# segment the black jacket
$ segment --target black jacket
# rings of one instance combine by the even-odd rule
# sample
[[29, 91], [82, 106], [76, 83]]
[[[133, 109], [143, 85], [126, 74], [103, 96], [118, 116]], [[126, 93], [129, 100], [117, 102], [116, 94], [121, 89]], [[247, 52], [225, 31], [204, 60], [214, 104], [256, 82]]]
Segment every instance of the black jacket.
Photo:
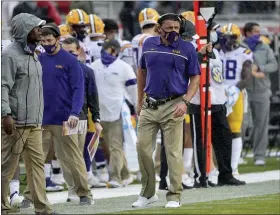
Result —
[[94, 71], [89, 67], [81, 63], [80, 64], [80, 65], [84, 73], [85, 85], [84, 83], [85, 91], [85, 95], [84, 104], [79, 119], [82, 120], [87, 120], [88, 118], [87, 116], [88, 112], [88, 108], [92, 114], [92, 118], [93, 122], [96, 122], [100, 120], [99, 106], [98, 93], [96, 84], [95, 80]]

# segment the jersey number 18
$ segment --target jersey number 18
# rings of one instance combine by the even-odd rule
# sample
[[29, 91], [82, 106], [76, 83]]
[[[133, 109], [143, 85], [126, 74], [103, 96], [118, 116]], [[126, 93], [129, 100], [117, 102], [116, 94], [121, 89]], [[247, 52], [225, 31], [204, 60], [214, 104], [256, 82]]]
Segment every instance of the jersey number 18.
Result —
[[[228, 80], [235, 80], [236, 78], [236, 77], [237, 61], [235, 60], [226, 60], [225, 62], [225, 66], [224, 66], [225, 70], [224, 75], [225, 73], [225, 79]], [[223, 63], [224, 64], [224, 60]]]

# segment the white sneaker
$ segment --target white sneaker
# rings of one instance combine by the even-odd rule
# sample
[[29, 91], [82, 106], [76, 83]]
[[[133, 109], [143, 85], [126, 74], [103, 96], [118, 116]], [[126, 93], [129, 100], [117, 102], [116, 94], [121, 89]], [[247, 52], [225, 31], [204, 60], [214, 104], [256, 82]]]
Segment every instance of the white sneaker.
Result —
[[138, 200], [132, 204], [132, 207], [137, 208], [142, 208], [147, 206], [148, 205], [153, 203], [157, 201], [158, 199], [157, 195], [152, 196], [154, 197], [149, 198], [149, 199], [145, 197], [139, 196]]
[[180, 202], [174, 201], [168, 201], [165, 207], [166, 208], [177, 208], [181, 206]]
[[160, 182], [160, 180], [161, 180], [159, 175], [156, 174], [155, 178], [156, 176], [156, 182]]
[[255, 163], [256, 166], [264, 166], [265, 165], [265, 161], [263, 160], [256, 160]]
[[14, 193], [10, 195], [10, 206], [13, 208], [19, 208], [21, 204], [22, 200], [19, 196], [17, 192], [14, 192]]
[[114, 180], [112, 180], [108, 182], [107, 187], [110, 188], [118, 188], [123, 187], [123, 184], [121, 184], [118, 182]]
[[194, 182], [194, 174], [192, 173], [185, 173], [187, 174], [183, 174], [182, 177], [182, 183], [187, 186], [193, 186]]
[[97, 177], [99, 178], [100, 182], [107, 183], [109, 180], [109, 175], [108, 171], [106, 167], [103, 168], [95, 170], [97, 171]]
[[64, 185], [66, 182], [65, 181], [62, 173], [58, 173], [60, 174], [52, 174], [51, 177], [51, 181], [56, 184], [59, 185]]
[[123, 186], [127, 186], [133, 182], [134, 180], [134, 179], [133, 175], [130, 175], [129, 178], [123, 180], [122, 183]]
[[67, 203], [68, 202], [75, 202], [76, 203], [80, 201], [80, 199], [77, 195], [75, 191], [68, 191]]
[[96, 188], [106, 187], [106, 184], [101, 182], [100, 182], [98, 178], [92, 174], [88, 174], [88, 183], [92, 189], [93, 188], [95, 187]]

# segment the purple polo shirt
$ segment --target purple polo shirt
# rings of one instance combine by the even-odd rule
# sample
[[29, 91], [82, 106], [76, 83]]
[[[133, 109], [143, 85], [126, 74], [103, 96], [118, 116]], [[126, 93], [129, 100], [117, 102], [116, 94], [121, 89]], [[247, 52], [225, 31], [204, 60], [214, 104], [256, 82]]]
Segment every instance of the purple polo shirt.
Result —
[[200, 66], [198, 60], [196, 51], [193, 45], [189, 42], [184, 41], [180, 38], [172, 44], [167, 46], [161, 42], [160, 35], [155, 37], [150, 37], [146, 39], [143, 45], [142, 54], [140, 62], [140, 68], [147, 70], [146, 86], [144, 90], [147, 95], [152, 97], [156, 99], [160, 99], [167, 98], [171, 96], [179, 96], [185, 94], [187, 90], [189, 82], [189, 77], [197, 75], [200, 75]]

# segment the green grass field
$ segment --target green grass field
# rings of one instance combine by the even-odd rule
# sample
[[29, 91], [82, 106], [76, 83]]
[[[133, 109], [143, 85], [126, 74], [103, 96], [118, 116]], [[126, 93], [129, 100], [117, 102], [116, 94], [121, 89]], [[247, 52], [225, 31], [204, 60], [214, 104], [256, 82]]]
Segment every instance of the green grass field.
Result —
[[255, 167], [253, 158], [245, 158], [246, 162], [247, 161], [249, 162], [245, 165], [239, 165], [238, 170], [240, 174], [256, 172], [261, 172], [275, 170], [279, 170], [280, 168], [280, 159], [275, 157], [270, 157], [266, 159], [266, 165], [264, 166], [256, 166]]
[[[254, 163], [253, 158], [244, 158], [249, 162], [245, 165], [239, 165], [239, 172], [240, 174], [257, 172], [261, 172], [275, 170], [279, 170], [280, 168], [280, 160], [275, 157], [268, 157], [266, 161], [266, 165], [264, 166], [255, 166]], [[21, 175], [20, 178], [20, 193], [24, 193], [23, 192], [26, 186], [26, 175]], [[141, 182], [136, 181], [132, 183], [134, 184], [138, 184]], [[65, 186], [65, 190], [67, 190], [66, 184]]]
[[258, 196], [242, 198], [230, 199], [219, 201], [214, 201], [199, 203], [183, 205], [179, 208], [173, 209], [158, 208], [148, 209], [129, 211], [118, 212], [118, 214], [280, 214], [280, 193], [276, 194], [273, 194]]

